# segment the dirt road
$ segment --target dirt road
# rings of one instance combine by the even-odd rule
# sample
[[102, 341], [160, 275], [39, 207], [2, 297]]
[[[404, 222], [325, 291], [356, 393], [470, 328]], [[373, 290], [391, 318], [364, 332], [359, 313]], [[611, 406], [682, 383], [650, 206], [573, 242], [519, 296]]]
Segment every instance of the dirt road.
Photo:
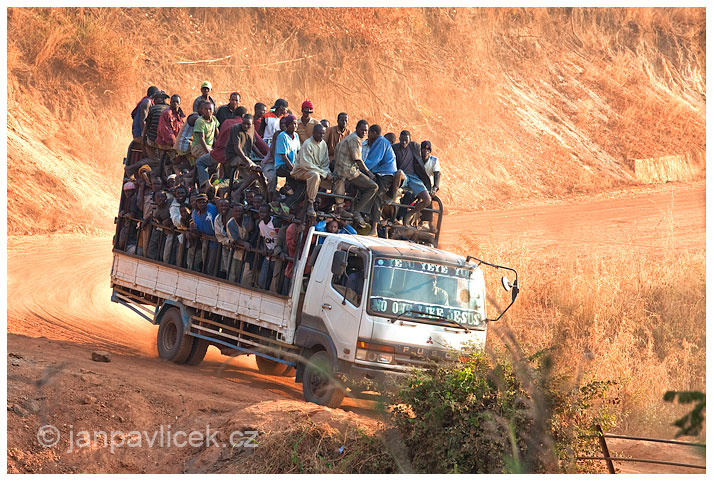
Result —
[[[97, 443], [69, 453], [69, 431], [92, 430], [156, 430], [171, 424], [174, 430], [203, 430], [207, 424], [226, 435], [234, 430], [272, 432], [297, 419], [319, 419], [333, 424], [354, 421], [368, 427], [375, 426], [377, 416], [369, 402], [347, 399], [342, 409], [333, 410], [303, 403], [300, 388], [292, 380], [259, 375], [252, 359], [227, 360], [211, 348], [206, 362], [197, 367], [177, 366], [155, 357], [156, 328], [126, 309], [111, 303], [108, 276], [111, 264], [111, 237], [53, 236], [8, 238], [8, 463], [10, 472], [198, 472], [235, 470], [233, 450], [223, 445], [205, 448], [121, 448], [114, 453]], [[532, 249], [551, 254], [564, 247], [595, 249], [622, 242], [660, 248], [663, 230], [673, 246], [705, 249], [705, 183], [623, 192], [612, 198], [601, 197], [574, 202], [451, 216], [445, 220], [442, 247], [459, 251], [464, 236], [494, 240], [513, 238]], [[36, 436], [38, 427], [49, 424], [57, 427], [64, 440], [50, 450], [39, 445]], [[112, 363], [95, 363], [90, 360], [91, 351], [99, 348], [113, 352]], [[662, 468], [659, 472], [679, 472], [674, 468]]]

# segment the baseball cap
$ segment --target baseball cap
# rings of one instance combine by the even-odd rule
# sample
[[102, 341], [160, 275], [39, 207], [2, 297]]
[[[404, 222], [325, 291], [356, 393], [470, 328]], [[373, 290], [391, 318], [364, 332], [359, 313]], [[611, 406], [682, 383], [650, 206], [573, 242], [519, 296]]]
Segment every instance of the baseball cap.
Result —
[[201, 85], [201, 88], [208, 87], [206, 88], [212, 89], [212, 84], [208, 81], [203, 81]]

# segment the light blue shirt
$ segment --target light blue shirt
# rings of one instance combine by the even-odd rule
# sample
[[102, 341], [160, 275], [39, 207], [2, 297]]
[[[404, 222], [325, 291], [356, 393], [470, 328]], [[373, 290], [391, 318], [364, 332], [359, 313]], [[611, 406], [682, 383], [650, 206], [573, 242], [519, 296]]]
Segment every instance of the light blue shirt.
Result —
[[390, 143], [382, 136], [379, 136], [372, 144], [363, 159], [366, 166], [372, 173], [381, 175], [394, 174], [397, 170], [396, 161], [396, 157]]
[[291, 163], [294, 165], [298, 150], [300, 149], [300, 143], [298, 134], [295, 131], [292, 138], [284, 131], [278, 135], [276, 142], [274, 160], [275, 158], [275, 167], [276, 169], [285, 163], [282, 157], [282, 154], [286, 154]]

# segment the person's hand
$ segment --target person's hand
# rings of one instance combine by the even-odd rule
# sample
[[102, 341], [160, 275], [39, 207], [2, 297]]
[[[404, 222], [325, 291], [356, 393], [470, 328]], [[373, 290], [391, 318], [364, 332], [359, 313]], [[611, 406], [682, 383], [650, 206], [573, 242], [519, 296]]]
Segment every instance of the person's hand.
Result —
[[437, 187], [433, 187], [430, 192], [431, 197], [432, 196], [436, 194], [439, 190], [439, 188]]

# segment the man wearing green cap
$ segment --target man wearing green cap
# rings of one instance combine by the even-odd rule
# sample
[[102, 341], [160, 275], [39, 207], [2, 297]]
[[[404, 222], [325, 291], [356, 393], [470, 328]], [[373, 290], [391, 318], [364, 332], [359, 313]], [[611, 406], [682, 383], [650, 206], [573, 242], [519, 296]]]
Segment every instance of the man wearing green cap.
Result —
[[201, 91], [202, 95], [199, 96], [194, 100], [192, 108], [193, 112], [201, 114], [198, 109], [201, 101], [209, 102], [213, 104], [213, 109], [215, 112], [216, 104], [214, 100], [209, 94], [212, 88], [212, 84], [208, 81], [204, 81], [201, 85]]

